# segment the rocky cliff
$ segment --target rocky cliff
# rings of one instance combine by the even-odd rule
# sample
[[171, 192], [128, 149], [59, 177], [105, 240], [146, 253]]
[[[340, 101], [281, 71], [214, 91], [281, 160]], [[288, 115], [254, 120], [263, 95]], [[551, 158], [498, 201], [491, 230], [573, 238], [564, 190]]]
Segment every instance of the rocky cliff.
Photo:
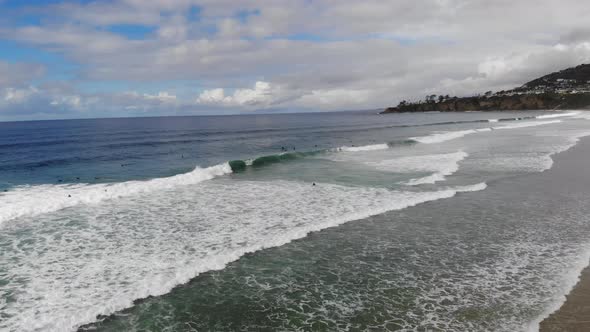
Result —
[[406, 103], [402, 103], [395, 107], [389, 107], [381, 113], [422, 112], [443, 112], [466, 111], [492, 111], [515, 110], [536, 110], [559, 109], [573, 109], [588, 108], [590, 105], [590, 93], [578, 94], [565, 94], [543, 93], [541, 94], [530, 94], [478, 97], [451, 98], [436, 102]]
[[583, 64], [578, 66], [552, 73], [531, 81], [515, 89], [493, 93], [489, 91], [482, 95], [471, 97], [455, 97], [430, 95], [423, 101], [410, 103], [403, 101], [396, 106], [385, 109], [382, 113], [419, 112], [481, 111], [526, 110], [571, 109], [583, 109], [590, 108], [590, 65]]

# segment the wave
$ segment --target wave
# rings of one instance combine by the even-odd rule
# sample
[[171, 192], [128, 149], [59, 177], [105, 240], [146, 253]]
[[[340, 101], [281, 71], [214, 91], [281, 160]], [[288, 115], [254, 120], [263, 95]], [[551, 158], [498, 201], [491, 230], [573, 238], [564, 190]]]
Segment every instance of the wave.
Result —
[[563, 121], [561, 120], [550, 120], [552, 121], [547, 121], [527, 122], [508, 125], [503, 126], [493, 127], [493, 129], [514, 129], [530, 127], [545, 125], [550, 124], [559, 123]]
[[0, 210], [0, 224], [8, 220], [24, 216], [32, 216], [55, 211], [81, 204], [94, 204], [104, 201], [148, 192], [168, 190], [177, 186], [194, 184], [220, 176], [231, 173], [231, 167], [226, 163], [205, 168], [196, 167], [193, 171], [169, 177], [152, 179], [145, 181], [130, 181], [112, 184], [77, 184], [24, 186], [15, 188], [0, 195], [3, 206]]
[[299, 152], [288, 152], [277, 154], [258, 157], [254, 159], [244, 160], [233, 160], [228, 162], [233, 172], [237, 173], [242, 172], [249, 168], [247, 167], [258, 168], [275, 164], [299, 159], [326, 153], [351, 152], [360, 152], [384, 150], [397, 146], [415, 144], [416, 141], [409, 139], [385, 143], [359, 146], [342, 146], [337, 148], [322, 150]]
[[[36, 228], [34, 232], [15, 242], [44, 239], [44, 246], [50, 248], [46, 254], [20, 257], [24, 263], [19, 269], [20, 274], [30, 277], [35, 286], [19, 296], [21, 301], [10, 305], [11, 313], [0, 325], [8, 330], [48, 330], [73, 331], [84, 324], [95, 322], [98, 315], [109, 315], [132, 306], [135, 300], [164, 294], [204, 272], [221, 269], [246, 254], [273, 247], [277, 247], [306, 236], [310, 233], [394, 210], [399, 210], [426, 202], [453, 197], [459, 193], [485, 190], [486, 183], [449, 188], [428, 192], [394, 191], [384, 189], [349, 187], [320, 183], [315, 188], [306, 183], [287, 181], [241, 181], [237, 183], [201, 183], [198, 191], [186, 186], [180, 187], [173, 196], [156, 192], [151, 196], [137, 201], [126, 199], [122, 201], [98, 205], [76, 212], [77, 220], [92, 223], [92, 229], [73, 226], [67, 229], [69, 241], [62, 241]], [[49, 215], [35, 223], [58, 224], [62, 215]], [[93, 287], [71, 287], [81, 283]], [[149, 237], [141, 230], [150, 229]], [[170, 212], [169, 206], [174, 206], [174, 213]], [[69, 259], [59, 259], [65, 255]]]
[[490, 131], [500, 129], [514, 129], [538, 126], [559, 123], [563, 120], [551, 120], [549, 121], [543, 121], [527, 122], [519, 123], [508, 125], [498, 126], [483, 128], [444, 132], [431, 134], [427, 136], [417, 137], [412, 137], [411, 139], [420, 143], [429, 144], [439, 143], [463, 137], [471, 134]]
[[590, 120], [590, 113], [586, 111], [587, 112], [580, 112], [577, 114], [572, 116], [572, 118], [577, 119], [581, 119]]
[[536, 119], [536, 116], [524, 116], [526, 117], [521, 117], [505, 118], [497, 119], [499, 123], [500, 122], [513, 121], [531, 120]]
[[415, 185], [439, 182], [445, 180], [445, 177], [454, 173], [459, 169], [459, 162], [467, 157], [469, 154], [463, 151], [458, 151], [453, 153], [424, 155], [402, 157], [374, 162], [365, 162], [365, 164], [372, 166], [382, 171], [386, 171], [398, 173], [431, 173], [430, 175], [410, 180], [402, 183], [408, 185]]
[[360, 146], [344, 146], [337, 148], [328, 150], [326, 151], [333, 152], [355, 152], [374, 151], [383, 150], [394, 147], [399, 146], [404, 146], [418, 143], [412, 139], [405, 139], [403, 140], [391, 141], [391, 142], [376, 144]]
[[438, 143], [462, 137], [471, 134], [478, 132], [477, 129], [467, 129], [469, 130], [452, 131], [432, 134], [427, 136], [417, 137], [412, 137], [411, 139], [416, 141], [420, 143], [429, 144]]
[[[197, 167], [193, 171], [165, 178], [160, 178], [144, 181], [133, 181], [111, 184], [74, 184], [29, 186], [17, 187], [0, 195], [1, 199], [5, 206], [0, 211], [0, 222], [28, 215], [35, 215], [50, 212], [80, 204], [93, 204], [106, 200], [157, 190], [162, 190], [178, 185], [196, 183], [233, 172], [242, 172], [249, 167], [256, 168], [293, 160], [328, 152], [362, 152], [384, 150], [393, 146], [420, 143], [429, 144], [438, 143], [462, 137], [475, 133], [489, 131], [496, 129], [514, 129], [558, 123], [563, 120], [551, 120], [547, 121], [527, 122], [502, 126], [437, 133], [421, 137], [413, 137], [409, 139], [386, 143], [358, 146], [343, 146], [335, 149], [303, 152], [289, 152], [259, 157], [252, 160], [233, 160], [227, 163], [206, 168]], [[452, 174], [454, 166], [423, 178], [411, 180], [405, 184], [412, 185], [427, 183], [433, 183], [444, 180], [445, 175]], [[575, 116], [577, 112], [550, 115]]]
[[424, 162], [429, 162], [429, 163], [435, 171], [434, 173], [428, 176], [407, 181], [405, 184], [409, 185], [432, 184], [436, 182], [442, 181], [446, 180], [446, 176], [451, 175], [459, 170], [459, 162], [466, 158], [468, 154], [462, 151], [458, 151], [460, 152], [449, 154], [436, 156], [435, 158], [431, 158], [430, 162], [427, 160], [421, 160]]
[[323, 150], [317, 150], [319, 151], [295, 152], [288, 152], [277, 154], [258, 157], [254, 159], [244, 160], [233, 160], [228, 162], [229, 165], [232, 171], [236, 173], [243, 172], [249, 167], [257, 168], [287, 161], [290, 161], [319, 154], [327, 152]]
[[380, 150], [384, 150], [389, 148], [389, 145], [385, 143], [381, 144], [379, 144], [360, 146], [343, 146], [339, 148], [338, 147], [338, 151], [349, 152], [373, 151]]
[[577, 115], [581, 113], [579, 111], [575, 111], [574, 112], [560, 113], [554, 114], [540, 115], [535, 117], [538, 119], [545, 119], [563, 117], [572, 117]]
[[588, 263], [590, 259], [590, 250], [587, 250], [579, 254], [576, 260], [572, 263], [573, 267], [566, 275], [564, 275], [560, 289], [562, 295], [546, 306], [545, 310], [526, 326], [525, 331], [530, 332], [539, 332], [541, 322], [558, 310], [564, 305], [568, 297], [580, 280], [583, 270], [588, 267]]

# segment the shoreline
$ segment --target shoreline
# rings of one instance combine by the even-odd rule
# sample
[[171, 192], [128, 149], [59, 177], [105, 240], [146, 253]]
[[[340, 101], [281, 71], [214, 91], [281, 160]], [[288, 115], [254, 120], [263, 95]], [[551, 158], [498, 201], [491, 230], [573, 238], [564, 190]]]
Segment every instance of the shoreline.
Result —
[[492, 113], [496, 112], [500, 113], [507, 112], [557, 112], [578, 111], [585, 112], [590, 111], [590, 108], [578, 108], [580, 107], [564, 108], [555, 109], [549, 108], [542, 108], [536, 109], [532, 108], [522, 109], [491, 109], [473, 110], [469, 109], [457, 110], [422, 110], [416, 111], [394, 110], [390, 110], [394, 107], [382, 108], [381, 111], [377, 113], [378, 115], [397, 114], [407, 114], [405, 113], [413, 114], [420, 113], [418, 114], [439, 113]]
[[587, 265], [578, 276], [578, 281], [571, 291], [565, 297], [565, 302], [555, 311], [541, 321], [539, 327], [539, 332], [551, 332], [566, 331], [577, 332], [590, 331], [590, 265]]
[[[546, 314], [536, 320], [530, 328], [531, 331], [548, 332], [561, 332], [565, 331], [572, 332], [583, 332], [590, 331], [590, 251], [580, 260], [584, 260], [584, 267], [579, 270], [573, 277], [575, 281], [567, 293], [563, 297], [563, 301], [552, 309], [548, 309]], [[571, 150], [584, 145], [590, 145], [590, 136], [580, 138], [579, 142], [573, 147], [561, 153], [566, 153]]]

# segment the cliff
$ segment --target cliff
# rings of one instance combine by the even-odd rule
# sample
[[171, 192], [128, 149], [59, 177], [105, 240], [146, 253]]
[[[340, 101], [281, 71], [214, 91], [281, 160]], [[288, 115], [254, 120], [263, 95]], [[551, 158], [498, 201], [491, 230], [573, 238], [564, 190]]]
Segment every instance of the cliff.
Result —
[[590, 64], [584, 64], [552, 73], [533, 80], [515, 89], [493, 93], [489, 91], [482, 95], [467, 97], [455, 97], [430, 95], [423, 101], [409, 103], [404, 101], [400, 102], [397, 106], [385, 109], [382, 113], [421, 112], [481, 111], [528, 110], [569, 109], [583, 109], [590, 108]]
[[590, 107], [590, 93], [568, 94], [544, 93], [542, 94], [498, 95], [487, 97], [475, 97], [451, 98], [436, 102], [406, 103], [400, 103], [398, 106], [385, 109], [382, 113], [423, 112], [445, 112], [468, 111], [493, 111], [516, 110], [537, 110], [560, 109], [581, 109]]

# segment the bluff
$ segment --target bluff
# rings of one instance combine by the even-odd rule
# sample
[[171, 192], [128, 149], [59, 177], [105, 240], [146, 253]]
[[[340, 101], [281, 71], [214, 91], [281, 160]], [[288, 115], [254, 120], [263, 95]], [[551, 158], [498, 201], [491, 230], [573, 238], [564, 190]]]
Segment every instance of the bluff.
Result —
[[561, 109], [583, 109], [590, 108], [590, 65], [583, 64], [579, 66], [552, 73], [531, 81], [515, 89], [493, 93], [489, 91], [482, 95], [467, 97], [455, 97], [430, 95], [426, 97], [424, 101], [414, 102], [401, 101], [397, 106], [387, 108], [381, 113], [424, 112], [444, 112], [477, 111], [534, 110]]

